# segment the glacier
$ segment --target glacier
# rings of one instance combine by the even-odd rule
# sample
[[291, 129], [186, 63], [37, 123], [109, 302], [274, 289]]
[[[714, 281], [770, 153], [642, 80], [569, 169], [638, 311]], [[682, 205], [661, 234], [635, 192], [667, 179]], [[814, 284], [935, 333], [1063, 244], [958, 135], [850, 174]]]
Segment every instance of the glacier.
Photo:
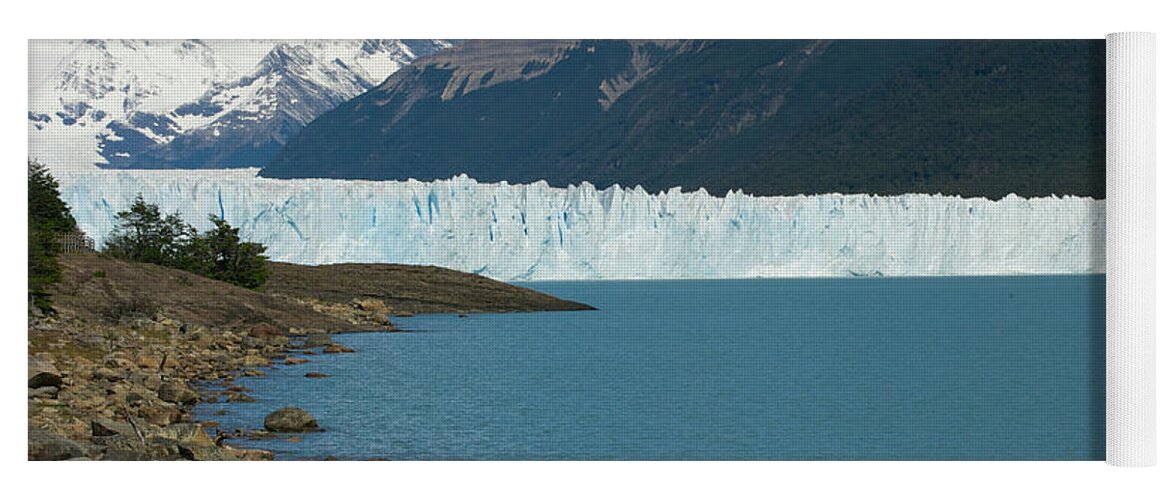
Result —
[[265, 244], [272, 260], [304, 264], [349, 262], [436, 265], [507, 281], [613, 279], [689, 279], [783, 277], [1000, 275], [1104, 273], [1105, 264], [1105, 201], [1075, 197], [1023, 198], [1011, 195], [1001, 200], [920, 194], [885, 196], [831, 194], [787, 197], [754, 197], [734, 191], [718, 197], [704, 191], [648, 193], [639, 187], [599, 189], [589, 184], [559, 188], [545, 184], [480, 183], [465, 176], [431, 182], [312, 179], [277, 180], [258, 177], [256, 168], [212, 171], [91, 171], [62, 174], [62, 193], [82, 229], [100, 243], [115, 225], [117, 211], [126, 209], [138, 193], [168, 212], [177, 212], [201, 230], [209, 228], [208, 214], [221, 215], [247, 239]]

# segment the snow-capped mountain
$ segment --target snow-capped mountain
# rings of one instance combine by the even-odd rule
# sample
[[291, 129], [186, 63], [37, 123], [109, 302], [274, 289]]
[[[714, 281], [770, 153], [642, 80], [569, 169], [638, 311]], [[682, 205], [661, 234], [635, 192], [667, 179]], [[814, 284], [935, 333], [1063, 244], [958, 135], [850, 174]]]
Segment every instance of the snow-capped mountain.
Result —
[[58, 170], [102, 166], [126, 168], [188, 168], [262, 166], [291, 137], [313, 118], [376, 85], [414, 59], [451, 45], [439, 40], [38, 40], [30, 42], [29, 155]]

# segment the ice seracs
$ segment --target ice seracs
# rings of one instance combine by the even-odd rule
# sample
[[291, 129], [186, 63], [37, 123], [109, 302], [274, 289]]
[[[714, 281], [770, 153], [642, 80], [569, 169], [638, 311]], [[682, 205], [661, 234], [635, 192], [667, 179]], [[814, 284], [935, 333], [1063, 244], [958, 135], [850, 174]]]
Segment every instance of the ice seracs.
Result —
[[242, 236], [266, 244], [273, 259], [297, 263], [376, 262], [437, 265], [505, 280], [648, 279], [843, 276], [913, 276], [1100, 273], [1104, 270], [1105, 212], [1102, 200], [1070, 197], [984, 199], [915, 194], [897, 196], [829, 195], [785, 197], [753, 197], [734, 192], [718, 198], [703, 191], [649, 194], [640, 188], [577, 186], [556, 189], [543, 182], [523, 185], [479, 183], [466, 177], [432, 182], [384, 182], [310, 179], [278, 180], [257, 177], [254, 170], [213, 171], [95, 172], [62, 177], [63, 194], [83, 230], [100, 242], [113, 226], [116, 216], [138, 193], [167, 211], [180, 211], [187, 220], [205, 229], [207, 214], [218, 214], [242, 229]]

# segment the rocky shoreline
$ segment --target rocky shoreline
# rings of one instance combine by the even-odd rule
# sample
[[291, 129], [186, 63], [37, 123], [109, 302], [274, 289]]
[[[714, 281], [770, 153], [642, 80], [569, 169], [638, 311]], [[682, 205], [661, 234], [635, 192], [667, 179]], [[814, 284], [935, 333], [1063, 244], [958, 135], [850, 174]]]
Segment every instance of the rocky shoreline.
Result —
[[[309, 431], [317, 426], [312, 417], [290, 408], [271, 422], [256, 422], [256, 429], [222, 432], [214, 421], [197, 421], [193, 411], [199, 402], [222, 401], [247, 405], [252, 399], [245, 388], [235, 383], [239, 378], [265, 376], [265, 367], [307, 363], [307, 357], [352, 352], [349, 348], [333, 342], [330, 332], [393, 331], [389, 317], [435, 312], [475, 312], [521, 310], [581, 310], [589, 307], [449, 269], [354, 265], [326, 268], [278, 265], [280, 276], [267, 290], [252, 291], [175, 270], [92, 255], [62, 256], [63, 278], [54, 291], [55, 313], [42, 312], [30, 303], [28, 329], [28, 460], [271, 460], [269, 450], [236, 448], [225, 442], [238, 437], [300, 439], [292, 430]], [[310, 284], [320, 280], [329, 294], [311, 293]], [[377, 282], [396, 281], [379, 289]]]
[[[243, 437], [238, 430], [222, 433], [215, 422], [195, 420], [194, 407], [201, 402], [220, 400], [243, 404], [253, 402], [246, 389], [234, 383], [240, 377], [265, 376], [265, 366], [308, 363], [302, 356], [316, 354], [305, 346], [320, 346], [323, 354], [346, 352], [350, 349], [333, 343], [328, 335], [292, 336], [262, 322], [245, 331], [216, 330], [203, 327], [190, 328], [162, 316], [125, 325], [100, 326], [84, 325], [63, 318], [39, 318], [30, 325], [30, 332], [40, 340], [29, 347], [29, 460], [93, 459], [97, 460], [270, 460], [273, 453], [260, 449], [235, 448], [223, 442], [228, 438]], [[248, 437], [271, 438], [274, 432], [297, 432], [317, 427], [284, 423], [258, 422], [257, 429], [246, 431]]]

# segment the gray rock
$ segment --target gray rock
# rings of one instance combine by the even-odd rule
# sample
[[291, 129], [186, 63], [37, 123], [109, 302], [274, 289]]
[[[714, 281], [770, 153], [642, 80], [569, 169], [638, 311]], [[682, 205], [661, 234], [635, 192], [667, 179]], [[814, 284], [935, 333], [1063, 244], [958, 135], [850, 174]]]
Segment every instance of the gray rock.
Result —
[[332, 338], [329, 334], [323, 333], [314, 333], [308, 335], [303, 346], [307, 348], [318, 347], [323, 347], [333, 345]]
[[184, 445], [203, 446], [215, 446], [214, 442], [201, 425], [197, 423], [187, 422], [181, 423], [174, 423], [160, 429], [154, 430], [147, 436], [148, 441], [165, 443], [172, 442]]
[[206, 446], [180, 445], [180, 452], [182, 457], [189, 460], [202, 461], [234, 461], [239, 460], [230, 450], [216, 446]]
[[164, 401], [179, 404], [193, 404], [197, 402], [199, 398], [198, 393], [189, 387], [186, 383], [180, 381], [170, 380], [162, 383], [159, 387], [158, 392], [158, 397]]
[[62, 385], [63, 381], [60, 375], [42, 372], [29, 377], [28, 382], [29, 388], [56, 387], [60, 387]]
[[251, 430], [247, 432], [247, 438], [256, 440], [273, 439], [278, 436], [267, 430], [261, 430]]
[[317, 423], [314, 417], [307, 412], [299, 408], [293, 407], [285, 407], [269, 414], [264, 421], [264, 425], [266, 430], [274, 432], [304, 432], [318, 429]]
[[132, 426], [127, 422], [121, 422], [103, 418], [92, 420], [91, 425], [92, 435], [96, 437], [113, 436], [121, 435], [122, 436], [133, 437], [137, 436]]
[[238, 403], [252, 403], [257, 401], [252, 397], [245, 393], [241, 392], [229, 392], [226, 398], [227, 402]]
[[111, 368], [99, 367], [93, 371], [93, 378], [96, 380], [104, 380], [110, 382], [117, 382], [125, 379], [125, 373]]
[[251, 336], [264, 338], [271, 337], [279, 337], [283, 335], [279, 329], [272, 325], [267, 323], [259, 323], [251, 328], [249, 332]]
[[28, 431], [28, 454], [27, 459], [31, 461], [64, 460], [87, 456], [87, 449], [80, 444], [42, 429], [30, 427]]
[[55, 386], [46, 386], [33, 389], [28, 389], [28, 398], [39, 398], [56, 399], [59, 392], [59, 388]]
[[145, 442], [136, 436], [132, 437], [120, 435], [96, 437], [92, 438], [98, 445], [104, 447], [101, 461], [145, 461], [168, 460], [179, 460], [184, 458], [182, 451], [183, 443], [157, 435], [152, 432], [150, 440]]
[[155, 457], [150, 452], [145, 449], [123, 448], [110, 448], [102, 455], [101, 460], [106, 461], [147, 461], [166, 458], [164, 457]]
[[38, 356], [28, 356], [28, 387], [34, 389], [44, 387], [60, 387], [63, 381], [60, 373], [51, 361], [45, 358]]
[[247, 336], [241, 339], [241, 343], [244, 347], [252, 349], [257, 349], [268, 345], [268, 342], [266, 338], [262, 338], [249, 336]]
[[157, 374], [152, 373], [148, 374], [142, 376], [141, 384], [148, 389], [152, 390], [157, 391], [161, 386], [163, 382], [161, 377]]

